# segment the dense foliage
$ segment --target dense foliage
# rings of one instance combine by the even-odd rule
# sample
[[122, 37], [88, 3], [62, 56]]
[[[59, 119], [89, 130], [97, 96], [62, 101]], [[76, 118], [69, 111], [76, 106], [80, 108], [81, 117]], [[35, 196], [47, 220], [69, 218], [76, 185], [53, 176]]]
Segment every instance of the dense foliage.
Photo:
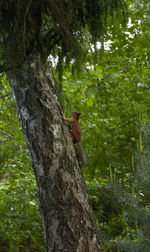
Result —
[[[149, 140], [150, 128], [150, 114], [149, 59], [150, 55], [149, 42], [150, 38], [149, 31], [149, 9], [150, 5], [149, 1], [129, 1], [129, 22], [126, 28], [114, 21], [113, 27], [107, 28], [107, 32], [100, 43], [92, 44], [87, 34], [86, 63], [82, 65], [82, 72], [77, 76], [74, 72], [74, 67], [69, 63], [66, 69], [64, 63], [64, 73], [62, 77], [62, 82], [58, 84], [59, 98], [67, 117], [69, 117], [73, 108], [83, 114], [80, 120], [83, 136], [82, 141], [88, 156], [88, 166], [83, 167], [83, 172], [89, 192], [99, 233], [106, 251], [121, 252], [148, 252], [150, 245], [150, 233], [149, 229], [150, 221], [150, 160], [150, 144]], [[0, 176], [1, 180], [0, 185], [1, 204], [0, 209], [0, 251], [17, 251], [23, 249], [22, 251], [44, 251], [44, 239], [38, 207], [37, 193], [35, 180], [21, 131], [21, 127], [16, 114], [12, 95], [5, 76], [1, 74], [0, 99]], [[55, 79], [59, 82], [59, 75], [57, 70], [54, 66]]]
[[7, 251], [11, 252], [20, 251], [44, 251], [44, 237], [42, 224], [38, 207], [37, 188], [29, 157], [28, 151], [27, 151], [19, 120], [15, 109], [14, 100], [7, 80], [5, 75], [1, 75], [0, 80], [0, 197], [1, 201], [0, 208], [0, 251]]
[[8, 70], [14, 70], [19, 67], [24, 63], [24, 61], [39, 54], [44, 61], [50, 53], [51, 54], [59, 56], [59, 64], [65, 56], [67, 63], [73, 58], [79, 61], [84, 59], [86, 55], [85, 30], [90, 41], [96, 42], [98, 40], [102, 39], [105, 27], [112, 25], [108, 16], [113, 18], [117, 17], [118, 22], [125, 23], [126, 16], [126, 5], [124, 0], [83, 0], [53, 0], [55, 1], [39, 0], [35, 1], [21, 0], [14, 1], [10, 0], [1, 0], [0, 5], [0, 23], [2, 24], [0, 32], [1, 39], [0, 41], [0, 45], [3, 49], [0, 56], [0, 72]]
[[[149, 184], [149, 130], [150, 98], [149, 94], [150, 90], [149, 85], [149, 57], [150, 53], [148, 45], [149, 41], [148, 30], [149, 17], [148, 12], [149, 6], [149, 2], [141, 3], [136, 0], [136, 4], [130, 6], [130, 17], [128, 26], [124, 28], [117, 26], [112, 31], [111, 27], [105, 38], [104, 48], [95, 51], [91, 47], [88, 64], [84, 65], [84, 71], [80, 74], [80, 78], [73, 79], [70, 72], [66, 71], [62, 81], [64, 93], [62, 101], [68, 116], [73, 108], [83, 113], [81, 123], [83, 131], [83, 142], [88, 154], [89, 162], [88, 167], [84, 169], [84, 173], [93, 205], [95, 216], [102, 240], [104, 242], [106, 251], [148, 251], [150, 246], [149, 241], [150, 232], [149, 231], [150, 217]], [[92, 64], [96, 57], [97, 64]]]

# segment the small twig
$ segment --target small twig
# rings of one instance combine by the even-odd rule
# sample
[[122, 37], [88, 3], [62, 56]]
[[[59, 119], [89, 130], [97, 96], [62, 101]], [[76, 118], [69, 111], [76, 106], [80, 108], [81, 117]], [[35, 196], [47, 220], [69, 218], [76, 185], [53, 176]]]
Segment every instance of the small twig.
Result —
[[4, 135], [20, 143], [25, 146], [26, 146], [23, 142], [18, 139], [14, 137], [9, 134], [2, 131], [0, 131], [0, 134], [3, 135]]
[[6, 95], [0, 96], [0, 99], [2, 99], [6, 97], [11, 95], [11, 92], [7, 93]]

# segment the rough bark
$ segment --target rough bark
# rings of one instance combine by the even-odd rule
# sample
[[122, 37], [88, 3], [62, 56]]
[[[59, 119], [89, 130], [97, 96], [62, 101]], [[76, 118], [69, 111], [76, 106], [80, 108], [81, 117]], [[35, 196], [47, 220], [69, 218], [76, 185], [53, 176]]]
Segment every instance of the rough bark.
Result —
[[72, 141], [66, 123], [62, 121], [63, 112], [57, 99], [57, 94], [54, 81], [51, 72], [47, 72], [36, 63], [31, 64], [27, 63], [10, 78], [11, 85], [15, 99], [16, 105], [31, 158], [32, 163], [37, 182], [39, 195], [39, 206], [42, 218], [45, 234], [47, 252], [55, 251], [70, 252], [99, 252], [103, 251], [97, 233], [89, 200], [87, 191]]

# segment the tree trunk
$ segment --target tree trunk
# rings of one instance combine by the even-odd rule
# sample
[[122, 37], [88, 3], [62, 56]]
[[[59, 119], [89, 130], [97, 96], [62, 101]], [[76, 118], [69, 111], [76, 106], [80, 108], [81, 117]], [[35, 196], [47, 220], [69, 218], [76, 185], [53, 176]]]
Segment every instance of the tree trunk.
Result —
[[54, 80], [51, 72], [46, 72], [39, 64], [35, 62], [31, 64], [27, 63], [20, 69], [9, 76], [16, 104], [26, 141], [31, 157], [33, 167], [37, 182], [39, 195], [39, 206], [42, 218], [44, 228], [47, 252], [63, 251], [64, 252], [99, 252], [103, 251], [97, 233], [89, 200], [87, 191], [77, 157], [67, 125], [62, 119], [63, 113], [57, 98], [57, 94]]

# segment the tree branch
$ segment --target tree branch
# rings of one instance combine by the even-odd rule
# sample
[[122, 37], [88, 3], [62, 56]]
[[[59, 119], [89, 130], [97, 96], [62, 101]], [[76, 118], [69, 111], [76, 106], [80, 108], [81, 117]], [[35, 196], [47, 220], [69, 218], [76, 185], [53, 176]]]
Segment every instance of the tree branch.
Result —
[[25, 146], [26, 146], [25, 143], [24, 143], [18, 139], [14, 137], [9, 134], [2, 131], [0, 131], [0, 134], [3, 135], [4, 135], [20, 143]]
[[11, 92], [10, 92], [5, 95], [0, 96], [0, 99], [2, 99], [6, 97], [11, 95]]

